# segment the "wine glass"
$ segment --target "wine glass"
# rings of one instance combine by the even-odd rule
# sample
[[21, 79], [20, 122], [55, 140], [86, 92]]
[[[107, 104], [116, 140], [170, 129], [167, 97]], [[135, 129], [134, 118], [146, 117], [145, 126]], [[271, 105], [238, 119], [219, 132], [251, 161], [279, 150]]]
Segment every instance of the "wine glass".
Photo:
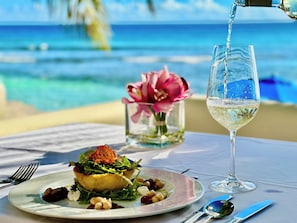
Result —
[[253, 45], [239, 46], [234, 46], [227, 47], [223, 45], [215, 45], [213, 51], [212, 60], [206, 98], [207, 107], [212, 117], [230, 132], [231, 156], [230, 169], [227, 178], [221, 181], [215, 181], [210, 184], [210, 189], [221, 192], [228, 193], [237, 193], [250, 191], [256, 188], [255, 184], [239, 180], [235, 174], [235, 139], [237, 130], [239, 129], [251, 121], [255, 116], [259, 108], [260, 102], [260, 93], [256, 65], [254, 50]]

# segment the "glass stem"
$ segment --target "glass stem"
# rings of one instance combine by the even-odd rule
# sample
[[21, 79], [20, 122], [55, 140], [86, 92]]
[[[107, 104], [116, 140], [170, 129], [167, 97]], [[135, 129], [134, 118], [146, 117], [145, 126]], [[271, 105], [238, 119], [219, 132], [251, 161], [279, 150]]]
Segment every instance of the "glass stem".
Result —
[[232, 130], [234, 131], [230, 131], [230, 140], [231, 150], [230, 157], [231, 155], [230, 160], [230, 167], [229, 178], [234, 180], [236, 179], [235, 172], [235, 143], [236, 131]]

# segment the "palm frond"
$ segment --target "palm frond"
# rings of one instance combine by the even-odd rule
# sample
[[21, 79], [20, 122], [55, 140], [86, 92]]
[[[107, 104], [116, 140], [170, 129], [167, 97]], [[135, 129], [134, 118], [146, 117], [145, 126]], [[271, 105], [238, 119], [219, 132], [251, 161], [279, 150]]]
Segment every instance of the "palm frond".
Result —
[[110, 50], [109, 40], [110, 34], [111, 36], [110, 25], [106, 21], [106, 14], [103, 5], [100, 0], [47, 0], [48, 9], [50, 14], [58, 14], [62, 19], [66, 19], [68, 24], [84, 25], [85, 28], [88, 35], [96, 45], [99, 48], [105, 50]]
[[[101, 0], [46, 0], [49, 10], [51, 14], [58, 12], [63, 16], [72, 24], [80, 24], [85, 25], [86, 31], [89, 36], [94, 42], [98, 48], [105, 50], [110, 50], [109, 39], [111, 35], [111, 31], [110, 26], [106, 20], [106, 13], [103, 5]], [[151, 13], [155, 13], [155, 10], [153, 0], [146, 0], [148, 9]]]

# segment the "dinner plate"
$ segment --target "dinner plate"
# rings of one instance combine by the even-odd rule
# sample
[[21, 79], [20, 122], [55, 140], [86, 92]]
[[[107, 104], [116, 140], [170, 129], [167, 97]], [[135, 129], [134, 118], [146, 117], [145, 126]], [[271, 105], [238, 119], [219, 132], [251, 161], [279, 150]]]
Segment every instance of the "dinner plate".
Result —
[[94, 219], [102, 220], [107, 219], [123, 219], [150, 216], [170, 212], [184, 207], [193, 203], [201, 198], [204, 193], [204, 187], [200, 182], [184, 175], [169, 171], [159, 169], [141, 168], [141, 172], [140, 176], [146, 179], [153, 178], [158, 178], [166, 184], [164, 188], [168, 193], [168, 197], [160, 202], [146, 205], [142, 205], [140, 202], [140, 198], [133, 201], [114, 201], [115, 203], [123, 206], [124, 208], [105, 210], [101, 210], [87, 209], [87, 205], [82, 205], [77, 202], [66, 199], [56, 202], [51, 203], [47, 202], [42, 199], [42, 193], [49, 187], [55, 188], [59, 187], [70, 186], [74, 184], [74, 176], [72, 171], [66, 171], [47, 175], [32, 179], [26, 182], [20, 184], [10, 191], [8, 198], [12, 205], [19, 209], [32, 214], [49, 217], [69, 219], [85, 219], [83, 220]]

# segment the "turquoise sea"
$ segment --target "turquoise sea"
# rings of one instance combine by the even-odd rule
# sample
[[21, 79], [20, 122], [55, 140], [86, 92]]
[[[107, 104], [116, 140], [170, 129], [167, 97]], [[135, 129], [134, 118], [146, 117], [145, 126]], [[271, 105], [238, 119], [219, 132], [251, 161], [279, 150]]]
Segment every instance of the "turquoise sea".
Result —
[[[225, 44], [227, 36], [227, 23], [219, 24], [131, 24], [111, 25], [112, 34], [110, 38], [111, 52], [98, 50], [86, 36], [83, 27], [52, 25], [0, 25], [0, 77], [6, 88], [8, 100], [18, 100], [33, 106], [42, 111], [51, 111], [116, 100], [126, 95], [125, 88], [126, 83], [140, 80], [140, 73], [161, 69], [166, 65], [170, 70], [186, 78], [190, 84], [193, 93], [205, 94], [212, 50], [214, 44]], [[287, 23], [258, 23], [252, 24], [234, 23], [231, 44], [254, 44], [257, 63], [259, 78], [267, 78], [272, 76], [286, 80], [291, 84], [297, 85], [297, 21]], [[268, 100], [267, 96], [263, 96], [262, 100]]]

